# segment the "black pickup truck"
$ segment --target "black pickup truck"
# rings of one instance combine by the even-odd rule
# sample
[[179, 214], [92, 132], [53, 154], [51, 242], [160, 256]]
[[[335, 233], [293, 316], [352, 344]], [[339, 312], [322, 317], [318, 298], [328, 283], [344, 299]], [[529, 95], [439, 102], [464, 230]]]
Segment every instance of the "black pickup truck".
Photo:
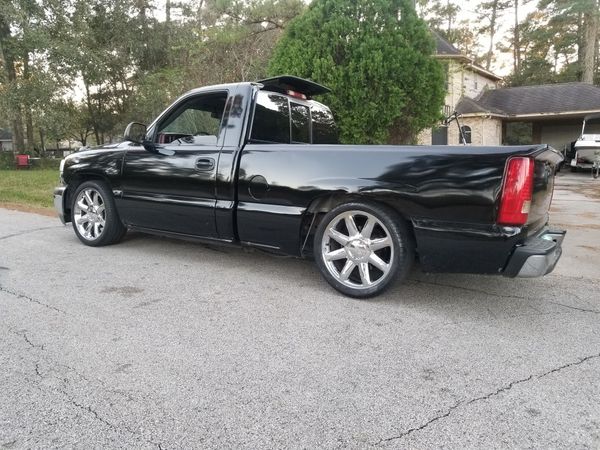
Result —
[[180, 97], [149, 126], [133, 123], [127, 127], [124, 142], [81, 150], [66, 157], [61, 165], [61, 186], [55, 189], [54, 202], [62, 223], [72, 222], [76, 235], [86, 245], [99, 246], [117, 243], [129, 229], [181, 238], [254, 247], [273, 252], [313, 258], [324, 277], [335, 289], [351, 297], [374, 296], [407, 275], [415, 258], [425, 271], [478, 273], [528, 277], [542, 276], [552, 271], [561, 254], [561, 242], [566, 232], [548, 228], [548, 212], [553, 192], [555, 169], [563, 156], [547, 145], [483, 147], [455, 146], [338, 145], [336, 125], [329, 108], [311, 98], [330, 91], [323, 86], [296, 77], [284, 76], [261, 81], [211, 86], [193, 90]]

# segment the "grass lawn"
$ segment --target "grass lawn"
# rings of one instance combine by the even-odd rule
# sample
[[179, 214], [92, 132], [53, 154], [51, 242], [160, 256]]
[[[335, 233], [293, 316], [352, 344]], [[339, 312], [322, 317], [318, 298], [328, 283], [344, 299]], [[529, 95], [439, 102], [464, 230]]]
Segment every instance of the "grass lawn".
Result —
[[53, 188], [59, 184], [59, 172], [55, 169], [45, 169], [43, 170], [0, 170], [0, 205], [19, 206], [42, 208], [53, 208]]

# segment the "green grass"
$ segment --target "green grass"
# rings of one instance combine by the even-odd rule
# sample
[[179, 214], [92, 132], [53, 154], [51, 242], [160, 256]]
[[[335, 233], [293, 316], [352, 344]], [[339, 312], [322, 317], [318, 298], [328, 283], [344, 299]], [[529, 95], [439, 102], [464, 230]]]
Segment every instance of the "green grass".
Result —
[[59, 173], [57, 169], [45, 170], [0, 170], [0, 203], [5, 203], [26, 206], [51, 208], [53, 205], [53, 188], [59, 184]]

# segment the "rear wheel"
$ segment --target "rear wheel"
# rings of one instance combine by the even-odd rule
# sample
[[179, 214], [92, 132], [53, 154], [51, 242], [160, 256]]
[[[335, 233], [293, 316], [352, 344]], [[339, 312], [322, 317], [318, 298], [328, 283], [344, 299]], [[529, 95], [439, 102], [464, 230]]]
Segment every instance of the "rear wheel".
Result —
[[72, 213], [72, 225], [77, 236], [86, 246], [102, 246], [116, 243], [122, 239], [126, 232], [126, 228], [118, 216], [112, 193], [105, 182], [93, 180], [82, 183], [75, 192], [71, 209]]
[[359, 298], [366, 298], [380, 294], [399, 279], [404, 279], [410, 270], [414, 257], [412, 240], [404, 222], [394, 211], [386, 207], [378, 205], [356, 202], [338, 206], [324, 216], [315, 234], [314, 249], [316, 263], [325, 279], [336, 289], [346, 295]]

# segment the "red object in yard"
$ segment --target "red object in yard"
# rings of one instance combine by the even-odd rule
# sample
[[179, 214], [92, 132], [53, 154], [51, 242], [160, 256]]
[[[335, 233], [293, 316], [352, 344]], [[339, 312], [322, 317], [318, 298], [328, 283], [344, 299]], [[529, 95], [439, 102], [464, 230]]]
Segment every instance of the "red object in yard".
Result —
[[16, 155], [16, 167], [17, 169], [21, 169], [25, 168], [29, 169], [31, 165], [30, 156], [26, 154], [18, 154], [20, 155]]

